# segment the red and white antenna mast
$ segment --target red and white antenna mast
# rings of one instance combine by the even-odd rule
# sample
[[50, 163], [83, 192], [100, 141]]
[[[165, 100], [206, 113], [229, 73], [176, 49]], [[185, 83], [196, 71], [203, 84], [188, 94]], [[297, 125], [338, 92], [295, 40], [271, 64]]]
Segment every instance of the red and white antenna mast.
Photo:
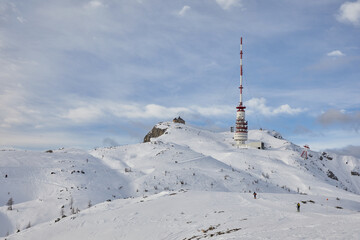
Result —
[[240, 92], [240, 105], [242, 105], [242, 93], [243, 85], [242, 87], [243, 73], [242, 58], [243, 53], [242, 48], [242, 36], [240, 39], [240, 88], [239, 86]]
[[236, 108], [237, 110], [236, 125], [236, 129], [234, 137], [235, 142], [236, 141], [237, 146], [244, 145], [247, 140], [248, 134], [248, 123], [245, 119], [245, 108], [246, 108], [243, 104], [242, 92], [243, 88], [242, 84], [243, 78], [243, 72], [242, 57], [243, 53], [242, 46], [242, 36], [240, 39], [240, 88], [239, 86], [240, 92], [240, 100], [239, 104]]

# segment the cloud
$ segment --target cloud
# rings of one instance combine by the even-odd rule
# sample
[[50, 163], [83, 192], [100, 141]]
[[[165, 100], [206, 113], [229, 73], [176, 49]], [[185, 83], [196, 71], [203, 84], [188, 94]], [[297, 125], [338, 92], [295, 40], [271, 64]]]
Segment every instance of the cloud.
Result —
[[236, 111], [234, 107], [232, 106], [216, 106], [206, 107], [192, 106], [192, 111], [197, 113], [203, 116], [209, 117], [216, 116], [222, 116], [229, 115], [235, 112]]
[[0, 139], [0, 146], [12, 146], [16, 148], [20, 147], [21, 148], [25, 146], [31, 149], [44, 150], [45, 146], [49, 149], [51, 148], [53, 149], [63, 147], [71, 147], [90, 148], [95, 146], [88, 143], [93, 143], [97, 141], [99, 137], [89, 136], [89, 134], [82, 136], [78, 133], [74, 133], [61, 131], [56, 131], [52, 132], [48, 131], [44, 132], [34, 131], [27, 130], [25, 135], [23, 132], [14, 130], [10, 132], [2, 131], [0, 128], [0, 135], [2, 136]]
[[90, 1], [87, 5], [87, 6], [91, 8], [96, 8], [103, 7], [104, 5], [101, 1], [95, 0]]
[[90, 105], [90, 106], [74, 108], [75, 109], [71, 109], [64, 115], [62, 117], [70, 120], [76, 123], [80, 123], [91, 122], [96, 120], [103, 116], [103, 112], [102, 109], [97, 106], [94, 106]]
[[267, 106], [266, 103], [266, 99], [264, 98], [253, 98], [245, 102], [245, 106], [247, 106], [249, 110], [248, 111], [249, 114], [259, 113], [265, 116], [286, 115], [295, 115], [300, 113], [306, 111], [306, 109], [297, 108], [293, 108], [286, 104], [280, 106], [275, 108]]
[[152, 118], [159, 119], [164, 119], [174, 117], [174, 116], [190, 112], [191, 110], [187, 108], [183, 107], [167, 107], [155, 104], [149, 104], [144, 106], [137, 104], [117, 104], [112, 106], [108, 108], [111, 109], [113, 114], [118, 117], [122, 117], [130, 119], [141, 119], [139, 118], [147, 119]]
[[103, 145], [106, 146], [111, 147], [115, 146], [119, 146], [119, 144], [113, 139], [108, 137], [103, 140]]
[[319, 123], [325, 126], [332, 125], [341, 125], [345, 127], [349, 127], [353, 128], [357, 131], [358, 131], [360, 124], [360, 111], [357, 111], [349, 113], [343, 110], [334, 109], [330, 109], [320, 115], [317, 119]]
[[[294, 107], [310, 105], [318, 113], [323, 105], [337, 107], [350, 108], [360, 102], [356, 90], [359, 86], [356, 73], [359, 59], [350, 59], [357, 53], [349, 48], [358, 46], [353, 27], [342, 29], [340, 35], [336, 26], [330, 27], [335, 17], [327, 14], [331, 9], [339, 9], [340, 5], [333, 0], [311, 2], [303, 1], [274, 1], [212, 0], [188, 1], [179, 5], [176, 1], [114, 1], [94, 0], [72, 1], [22, 1], [2, 0], [0, 4], [0, 23], [2, 27], [0, 38], [0, 130], [10, 133], [22, 132], [24, 136], [30, 131], [67, 132], [82, 135], [81, 130], [97, 132], [96, 142], [102, 144], [104, 128], [118, 129], [120, 121], [125, 132], [130, 130], [139, 131], [139, 122], [150, 125], [159, 120], [171, 119], [179, 114], [191, 123], [207, 125], [209, 120], [220, 125], [234, 120], [237, 92], [231, 79], [238, 79], [238, 42], [239, 33], [248, 39], [249, 67], [246, 68], [253, 85], [257, 86], [256, 96], [264, 97], [268, 102], [258, 106], [247, 105], [247, 114], [257, 112], [266, 116], [293, 115], [303, 110]], [[313, 74], [308, 78], [294, 69], [303, 69], [310, 61], [302, 62], [304, 54], [313, 59], [321, 53], [324, 61], [319, 67], [326, 75]], [[269, 49], [277, 53], [275, 60], [281, 74], [268, 74], [260, 75], [261, 69], [274, 65], [274, 56], [262, 50]], [[340, 44], [337, 48], [325, 38], [323, 26], [332, 29], [335, 42], [346, 43], [346, 47]], [[333, 83], [339, 75], [328, 73], [346, 67], [348, 71], [342, 71], [343, 83], [335, 88], [335, 84], [323, 84], [324, 79], [329, 83]], [[331, 50], [340, 50], [346, 53], [346, 57], [330, 57], [326, 55]], [[305, 81], [300, 90], [293, 84], [300, 75]], [[287, 99], [285, 105], [274, 103], [274, 99]], [[298, 40], [298, 31], [310, 33]], [[119, 136], [110, 136], [122, 144]], [[191, 15], [191, 23], [183, 20]], [[277, 44], [279, 39], [289, 44]], [[295, 40], [301, 44], [294, 48]], [[137, 121], [136, 125], [128, 124]]]
[[60, 117], [71, 121], [77, 124], [82, 123], [88, 123], [98, 121], [102, 121], [112, 117], [131, 120], [144, 119], [171, 119], [179, 115], [191, 117], [197, 116], [210, 117], [218, 117], [232, 114], [235, 108], [227, 106], [213, 106], [209, 107], [195, 106], [197, 105], [186, 107], [169, 107], [156, 104], [150, 104], [144, 105], [132, 103], [128, 104], [122, 103], [118, 103], [111, 101], [95, 101], [86, 103], [82, 102], [77, 104], [81, 106], [71, 108], [65, 111]]
[[312, 150], [321, 151], [328, 149], [336, 149], [343, 148], [349, 145], [353, 145], [359, 143], [359, 133], [353, 131], [349, 131], [341, 129], [327, 129], [326, 131], [322, 131], [318, 130], [313, 134], [307, 135], [297, 135], [292, 137], [293, 142], [295, 142], [300, 145], [308, 144]]
[[183, 16], [187, 13], [185, 12], [188, 12], [191, 8], [192, 7], [186, 5], [179, 11], [178, 15]]
[[26, 21], [23, 17], [19, 16], [18, 15], [17, 19], [20, 23], [24, 23]]
[[326, 54], [328, 55], [326, 56], [337, 57], [345, 56], [345, 54], [344, 54], [339, 50], [335, 50]]
[[240, 0], [216, 0], [217, 4], [221, 6], [223, 9], [227, 10], [234, 6], [241, 6]]
[[328, 149], [326, 150], [329, 151], [330, 151], [340, 155], [352, 156], [360, 159], [360, 146], [349, 145], [347, 146], [342, 148]]
[[360, 26], [360, 0], [355, 1], [357, 2], [347, 2], [343, 3], [340, 7], [339, 12], [336, 17], [338, 21], [342, 22], [343, 23], [349, 23], [358, 26]]
[[14, 84], [8, 84], [8, 86], [4, 85], [1, 87], [5, 88], [0, 90], [0, 127], [5, 128], [10, 128], [13, 126], [19, 125], [26, 124], [31, 121], [37, 122], [36, 121], [34, 116], [36, 112], [33, 107], [26, 104], [27, 95], [24, 89], [20, 86], [14, 86]]
[[343, 53], [334, 51], [327, 54], [327, 57], [324, 56], [324, 57], [320, 59], [316, 62], [308, 66], [307, 69], [313, 71], [313, 70], [318, 71], [338, 71], [350, 66], [359, 62], [360, 58], [359, 56], [354, 56], [348, 57], [350, 56], [345, 56], [345, 54], [341, 55]]
[[314, 132], [305, 126], [299, 125], [297, 126], [296, 126], [293, 132], [296, 134], [304, 135], [313, 134], [313, 133]]

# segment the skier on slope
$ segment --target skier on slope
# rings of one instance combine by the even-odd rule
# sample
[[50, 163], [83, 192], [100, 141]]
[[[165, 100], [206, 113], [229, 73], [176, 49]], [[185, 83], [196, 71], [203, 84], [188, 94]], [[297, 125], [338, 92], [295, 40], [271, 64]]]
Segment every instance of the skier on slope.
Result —
[[255, 192], [252, 194], [254, 195], [254, 199], [256, 199], [257, 193]]
[[297, 211], [300, 212], [300, 203], [297, 203]]

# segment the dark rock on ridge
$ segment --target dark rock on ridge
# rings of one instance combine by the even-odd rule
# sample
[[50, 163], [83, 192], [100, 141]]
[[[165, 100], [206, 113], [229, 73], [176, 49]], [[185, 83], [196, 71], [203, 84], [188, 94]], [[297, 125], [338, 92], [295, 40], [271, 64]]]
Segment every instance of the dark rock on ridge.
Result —
[[157, 128], [157, 126], [154, 126], [152, 130], [144, 137], [144, 142], [143, 140], [144, 144], [146, 142], [150, 142], [151, 137], [152, 138], [156, 138], [162, 135], [166, 132], [167, 129], [165, 128], [166, 129]]

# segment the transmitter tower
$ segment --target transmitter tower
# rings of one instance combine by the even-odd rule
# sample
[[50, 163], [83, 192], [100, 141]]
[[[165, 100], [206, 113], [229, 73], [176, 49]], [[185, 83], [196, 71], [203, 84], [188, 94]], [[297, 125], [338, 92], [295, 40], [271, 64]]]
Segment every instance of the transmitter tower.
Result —
[[242, 57], [243, 53], [242, 46], [242, 36], [240, 39], [240, 88], [239, 86], [240, 92], [240, 100], [239, 105], [235, 108], [237, 109], [236, 118], [236, 128], [234, 136], [234, 140], [235, 140], [237, 146], [246, 146], [245, 143], [247, 141], [248, 137], [248, 123], [245, 119], [245, 108], [246, 108], [243, 104], [243, 95], [242, 97], [243, 89], [242, 83], [243, 81], [243, 72]]

